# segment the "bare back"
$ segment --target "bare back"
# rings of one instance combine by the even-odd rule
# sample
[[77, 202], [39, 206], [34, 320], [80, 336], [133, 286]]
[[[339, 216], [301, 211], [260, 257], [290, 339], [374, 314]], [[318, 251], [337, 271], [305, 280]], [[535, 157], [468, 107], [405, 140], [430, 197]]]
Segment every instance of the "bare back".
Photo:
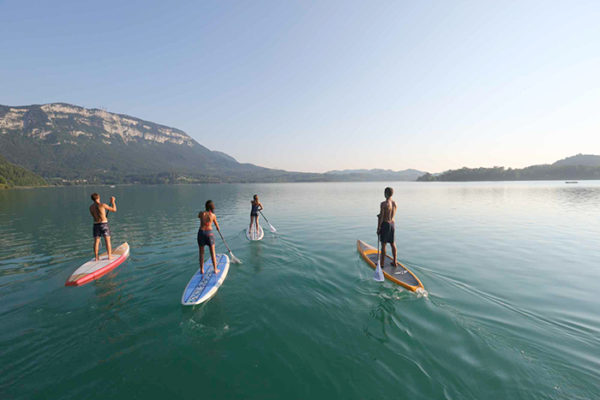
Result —
[[198, 216], [201, 221], [201, 225], [200, 229], [204, 231], [212, 230], [212, 226], [213, 222], [216, 222], [216, 215], [209, 211], [202, 211], [204, 212], [200, 212]]
[[395, 201], [394, 202], [391, 198], [381, 203], [381, 221], [384, 222], [393, 223], [394, 221], [395, 216], [397, 208]]
[[106, 209], [105, 204], [99, 203], [93, 203], [89, 208], [91, 214], [93, 218], [95, 224], [102, 223], [107, 223], [108, 221], [106, 215]]

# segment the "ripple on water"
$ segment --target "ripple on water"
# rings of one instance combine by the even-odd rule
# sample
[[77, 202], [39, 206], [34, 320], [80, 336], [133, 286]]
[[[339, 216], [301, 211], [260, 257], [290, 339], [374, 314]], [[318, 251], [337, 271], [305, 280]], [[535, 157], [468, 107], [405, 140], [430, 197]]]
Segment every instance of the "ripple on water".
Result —
[[[86, 202], [91, 191], [105, 188], [61, 188], [2, 192], [0, 200], [0, 319], [0, 391], [5, 398], [34, 398], [43, 392], [49, 398], [177, 398], [195, 396], [201, 386], [205, 398], [349, 398], [479, 399], [483, 397], [529, 399], [548, 398], [590, 399], [598, 397], [599, 341], [600, 323], [596, 283], [600, 275], [597, 252], [600, 223], [594, 218], [600, 196], [599, 183], [591, 183], [574, 192], [554, 183], [417, 184], [393, 183], [397, 193], [399, 258], [421, 279], [430, 295], [422, 298], [389, 282], [377, 283], [355, 249], [356, 238], [375, 243], [375, 216], [383, 184], [346, 184], [137, 186], [111, 188], [119, 199], [119, 212], [110, 216], [114, 244], [129, 241], [131, 257], [117, 269], [96, 282], [77, 288], [64, 288], [65, 279], [92, 254]], [[194, 308], [180, 306], [180, 294], [199, 265], [196, 243], [197, 211], [207, 197], [215, 200], [222, 231], [242, 265], [231, 264], [228, 278], [212, 301]], [[250, 196], [259, 193], [279, 234], [266, 233], [263, 241], [251, 244], [244, 238]], [[219, 252], [226, 251], [217, 236]]]

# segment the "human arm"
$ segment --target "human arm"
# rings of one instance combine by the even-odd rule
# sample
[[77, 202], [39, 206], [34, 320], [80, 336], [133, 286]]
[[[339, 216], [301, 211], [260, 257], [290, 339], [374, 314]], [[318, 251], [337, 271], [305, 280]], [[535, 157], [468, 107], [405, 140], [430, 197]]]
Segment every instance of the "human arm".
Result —
[[259, 209], [258, 207], [258, 211], [262, 211], [264, 208], [262, 204], [262, 203], [259, 202], [258, 205]]
[[213, 215], [213, 223], [214, 223], [217, 230], [218, 231], [220, 232], [220, 229], [219, 224], [218, 224], [216, 215]]
[[116, 202], [115, 203], [115, 198], [113, 195], [110, 199], [111, 206], [107, 205], [108, 204], [103, 204], [103, 207], [108, 211], [113, 212], [113, 213], [117, 211]]

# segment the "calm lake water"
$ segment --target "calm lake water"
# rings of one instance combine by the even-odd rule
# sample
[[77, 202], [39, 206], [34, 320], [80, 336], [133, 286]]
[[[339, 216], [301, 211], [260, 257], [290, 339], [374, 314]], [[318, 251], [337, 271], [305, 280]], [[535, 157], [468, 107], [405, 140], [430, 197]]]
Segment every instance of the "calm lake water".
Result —
[[[422, 281], [430, 296], [421, 298], [388, 282], [381, 284], [372, 280], [373, 273], [356, 253], [356, 238], [376, 245], [376, 216], [385, 183], [347, 183], [168, 186], [79, 187], [0, 191], [0, 399], [171, 399], [176, 398], [237, 399], [600, 399], [600, 181], [568, 185], [563, 182], [517, 182], [513, 183], [392, 183], [399, 208], [396, 225], [399, 257]], [[197, 267], [197, 213], [209, 197], [215, 201], [223, 233], [242, 265], [232, 265], [227, 279], [212, 301], [189, 309], [179, 305], [182, 291]], [[91, 192], [117, 196], [118, 213], [109, 215], [115, 245], [127, 240], [132, 248], [129, 260], [112, 273], [84, 287], [63, 287], [70, 274], [91, 256], [91, 220], [87, 210]], [[249, 221], [250, 199], [255, 192], [261, 196], [266, 215], [279, 232], [275, 235], [266, 231], [263, 242], [248, 243], [243, 232]]]

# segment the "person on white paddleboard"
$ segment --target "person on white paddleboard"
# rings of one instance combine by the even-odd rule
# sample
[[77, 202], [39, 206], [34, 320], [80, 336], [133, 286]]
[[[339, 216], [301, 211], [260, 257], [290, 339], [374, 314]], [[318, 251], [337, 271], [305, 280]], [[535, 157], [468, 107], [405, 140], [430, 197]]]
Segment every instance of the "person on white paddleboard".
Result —
[[386, 187], [384, 193], [386, 200], [380, 204], [380, 213], [378, 216], [378, 223], [377, 234], [380, 238], [382, 245], [381, 253], [380, 257], [381, 265], [385, 265], [386, 251], [386, 244], [389, 243], [391, 247], [393, 255], [393, 266], [398, 266], [397, 259], [397, 250], [395, 242], [395, 216], [397, 209], [396, 202], [392, 200], [393, 190], [391, 187]]
[[93, 202], [89, 209], [94, 221], [93, 228], [94, 245], [93, 245], [95, 260], [99, 262], [99, 246], [101, 237], [104, 237], [106, 247], [109, 261], [111, 258], [112, 252], [110, 236], [111, 236], [107, 218], [107, 211], [116, 212], [117, 210], [114, 195], [110, 199], [111, 206], [101, 203], [99, 193], [94, 193], [90, 196]]
[[259, 225], [258, 221], [259, 217], [259, 212], [264, 209], [263, 208], [262, 204], [260, 202], [257, 194], [255, 194], [252, 201], [251, 202], [251, 210], [250, 219], [249, 232], [251, 232], [253, 223], [254, 223], [256, 231], [257, 233], [259, 230]]
[[215, 248], [215, 241], [212, 229], [213, 222], [220, 233], [220, 230], [216, 215], [214, 214], [215, 206], [211, 199], [205, 203], [205, 211], [199, 212], [198, 217], [200, 219], [201, 223], [197, 236], [197, 241], [199, 248], [199, 260], [201, 273], [204, 274], [204, 246], [208, 246], [212, 260], [215, 274], [220, 272], [217, 267]]

